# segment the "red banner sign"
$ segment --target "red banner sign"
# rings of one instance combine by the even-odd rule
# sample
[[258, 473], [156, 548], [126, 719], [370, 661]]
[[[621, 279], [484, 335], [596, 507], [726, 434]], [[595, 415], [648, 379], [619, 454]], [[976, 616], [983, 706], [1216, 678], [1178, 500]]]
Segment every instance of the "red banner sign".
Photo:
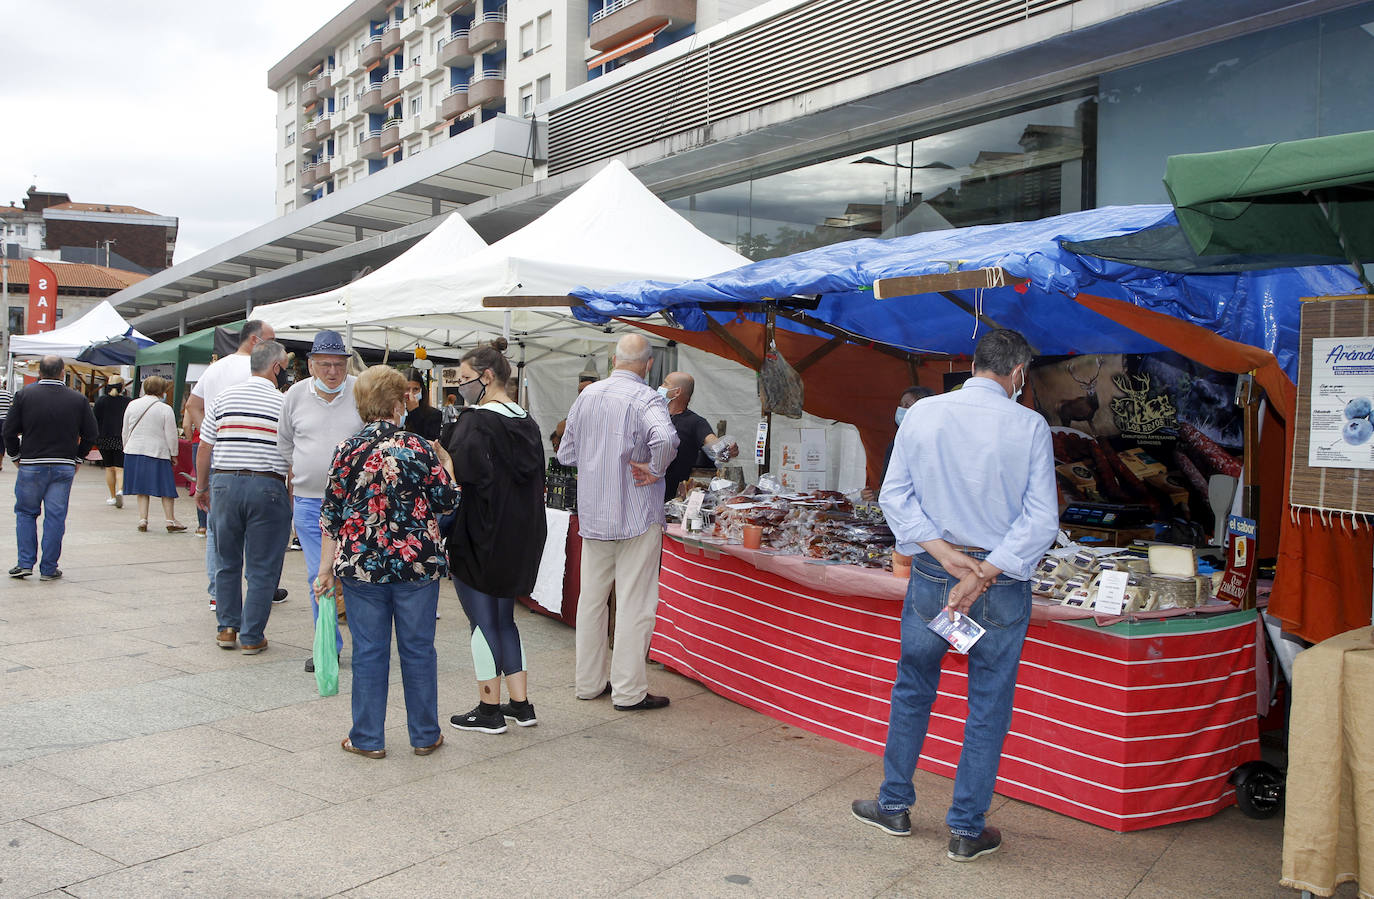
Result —
[[1254, 520], [1231, 515], [1228, 519], [1228, 531], [1227, 566], [1222, 584], [1217, 592], [1217, 598], [1230, 602], [1240, 607], [1244, 606], [1255, 571], [1256, 537], [1256, 524]]
[[55, 325], [57, 302], [57, 282], [54, 274], [50, 267], [34, 259], [29, 259], [29, 298], [26, 334], [34, 334], [53, 330]]

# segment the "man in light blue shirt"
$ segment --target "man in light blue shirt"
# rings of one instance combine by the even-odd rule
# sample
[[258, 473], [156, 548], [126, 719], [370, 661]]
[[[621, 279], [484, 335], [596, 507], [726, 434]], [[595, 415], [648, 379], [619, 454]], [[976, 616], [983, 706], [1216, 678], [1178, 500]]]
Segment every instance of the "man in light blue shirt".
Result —
[[941, 661], [949, 645], [926, 627], [933, 618], [957, 610], [975, 619], [987, 631], [969, 652], [968, 714], [952, 804], [945, 820], [950, 829], [948, 858], [965, 862], [995, 851], [1002, 844], [999, 830], [985, 823], [1011, 713], [1019, 660], [1030, 617], [1031, 599], [1028, 578], [1058, 532], [1058, 508], [1051, 437], [1044, 418], [1018, 403], [1032, 353], [1022, 334], [1001, 328], [986, 335], [975, 348], [973, 375], [958, 392], [921, 399], [903, 419], [879, 499], [900, 551], [914, 557], [902, 619], [901, 655], [891, 700], [889, 729], [884, 758], [885, 778], [876, 800], [855, 800], [853, 816], [898, 837], [910, 835], [909, 807], [915, 802], [913, 778], [939, 682]]

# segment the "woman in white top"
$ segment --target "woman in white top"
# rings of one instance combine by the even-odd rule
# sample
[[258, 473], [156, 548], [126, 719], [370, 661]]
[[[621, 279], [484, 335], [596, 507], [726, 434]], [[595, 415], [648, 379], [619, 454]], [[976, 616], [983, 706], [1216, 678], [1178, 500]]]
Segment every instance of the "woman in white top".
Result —
[[177, 494], [171, 459], [178, 450], [178, 435], [174, 413], [164, 399], [170, 383], [160, 376], [151, 376], [143, 381], [143, 395], [130, 403], [125, 413], [122, 432], [125, 454], [125, 494], [136, 496], [139, 516], [138, 531], [147, 532], [150, 496], [158, 496], [162, 502], [168, 532], [186, 531], [186, 527], [175, 519], [174, 504]]

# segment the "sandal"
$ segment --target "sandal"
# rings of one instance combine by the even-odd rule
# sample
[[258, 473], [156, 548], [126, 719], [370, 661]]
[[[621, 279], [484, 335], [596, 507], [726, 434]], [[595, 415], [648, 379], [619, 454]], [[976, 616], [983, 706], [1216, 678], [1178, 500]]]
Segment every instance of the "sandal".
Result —
[[372, 750], [367, 750], [355, 747], [351, 742], [350, 738], [346, 737], [341, 741], [341, 748], [345, 751], [373, 759], [381, 759], [386, 757], [386, 749]]
[[168, 533], [183, 532], [187, 530], [186, 526], [175, 520], [166, 520], [166, 529]]
[[148, 519], [140, 519], [137, 526], [137, 530], [141, 532], [146, 532], [148, 529]]

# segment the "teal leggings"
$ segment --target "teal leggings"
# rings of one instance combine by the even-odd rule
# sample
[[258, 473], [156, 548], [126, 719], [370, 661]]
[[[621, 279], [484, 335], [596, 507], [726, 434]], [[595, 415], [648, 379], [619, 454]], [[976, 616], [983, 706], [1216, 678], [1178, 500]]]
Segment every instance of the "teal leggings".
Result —
[[452, 579], [471, 628], [471, 649], [477, 680], [484, 681], [525, 671], [523, 648], [514, 618], [515, 599], [495, 597], [477, 590], [455, 577]]

